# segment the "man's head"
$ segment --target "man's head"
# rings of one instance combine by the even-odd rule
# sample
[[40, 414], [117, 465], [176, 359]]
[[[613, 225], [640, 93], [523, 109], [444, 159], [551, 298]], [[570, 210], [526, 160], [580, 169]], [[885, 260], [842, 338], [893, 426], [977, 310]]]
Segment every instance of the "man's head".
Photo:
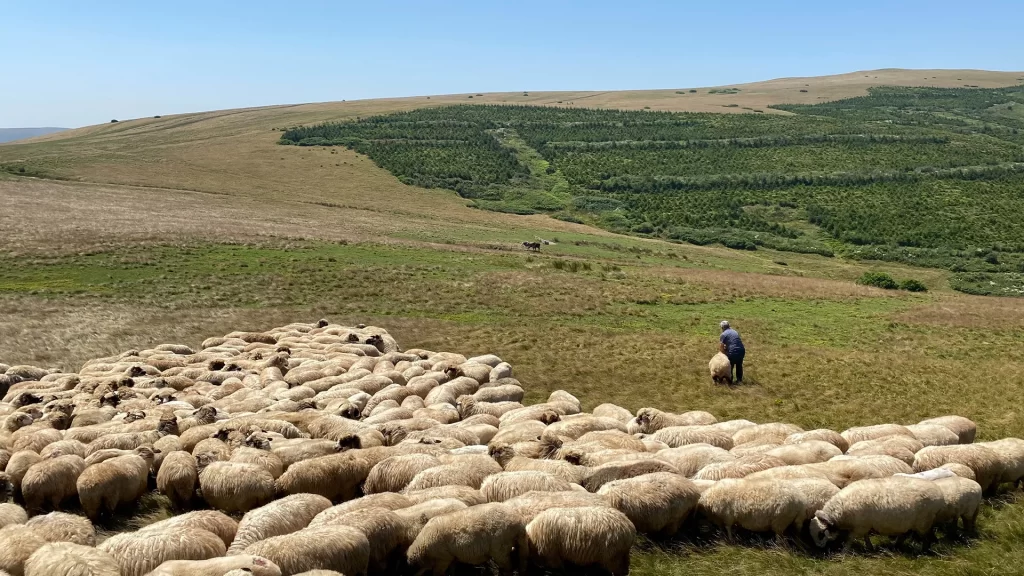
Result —
[[724, 320], [720, 322], [720, 327], [723, 332], [729, 329], [730, 327], [730, 323], [726, 320]]

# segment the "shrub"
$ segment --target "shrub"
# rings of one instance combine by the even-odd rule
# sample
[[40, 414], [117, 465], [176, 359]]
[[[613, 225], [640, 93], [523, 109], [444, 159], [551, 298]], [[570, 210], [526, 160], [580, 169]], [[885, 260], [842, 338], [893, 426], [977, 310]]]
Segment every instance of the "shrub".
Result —
[[899, 285], [889, 274], [882, 272], [865, 272], [857, 281], [858, 284], [892, 290], [898, 289]]
[[899, 285], [899, 289], [911, 292], [926, 292], [927, 290], [926, 286], [918, 280], [912, 279], [905, 279]]
[[573, 260], [556, 260], [551, 263], [552, 267], [557, 270], [572, 272], [574, 273], [582, 271], [589, 271], [593, 268], [589, 262]]

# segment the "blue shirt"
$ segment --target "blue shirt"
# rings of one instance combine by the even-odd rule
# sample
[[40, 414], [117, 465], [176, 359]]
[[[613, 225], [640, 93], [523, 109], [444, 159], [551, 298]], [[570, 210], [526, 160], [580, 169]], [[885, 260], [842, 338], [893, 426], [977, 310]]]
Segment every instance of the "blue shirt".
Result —
[[745, 352], [744, 346], [738, 332], [731, 328], [721, 332], [720, 340], [726, 347], [726, 355], [737, 355]]

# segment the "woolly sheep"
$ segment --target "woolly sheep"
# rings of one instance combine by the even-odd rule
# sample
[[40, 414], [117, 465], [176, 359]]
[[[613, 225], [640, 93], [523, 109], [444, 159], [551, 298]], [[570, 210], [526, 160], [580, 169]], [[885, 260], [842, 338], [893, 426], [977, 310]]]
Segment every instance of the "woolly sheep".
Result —
[[799, 529], [806, 515], [806, 501], [800, 491], [786, 480], [771, 480], [723, 479], [701, 493], [698, 505], [699, 512], [714, 525], [725, 529], [728, 539], [732, 539], [732, 528], [736, 526], [755, 532], [772, 532], [779, 536], [791, 527]]
[[485, 478], [480, 487], [480, 491], [489, 502], [502, 502], [530, 491], [556, 492], [573, 490], [573, 486], [580, 490], [579, 485], [572, 484], [566, 480], [545, 472], [537, 471], [514, 471], [496, 473]]
[[199, 484], [203, 499], [211, 506], [225, 512], [246, 512], [267, 503], [274, 497], [277, 488], [273, 476], [265, 469], [257, 465], [235, 462], [210, 462], [205, 454], [198, 458], [199, 476]]
[[731, 363], [726, 355], [721, 352], [717, 352], [708, 363], [711, 378], [715, 384], [732, 384], [732, 368]]
[[597, 493], [608, 498], [612, 506], [625, 514], [639, 531], [645, 534], [671, 536], [678, 532], [681, 525], [695, 508], [701, 494], [692, 482], [681, 477], [677, 474], [659, 472], [610, 482], [602, 486]]
[[413, 491], [408, 491], [404, 494], [413, 505], [437, 499], [455, 499], [464, 503], [468, 506], [475, 506], [487, 502], [480, 491], [467, 486], [455, 485], [450, 485]]
[[492, 450], [492, 455], [503, 467], [506, 472], [529, 471], [536, 471], [545, 472], [575, 484], [580, 484], [587, 471], [586, 468], [561, 460], [539, 460], [514, 456], [507, 458], [505, 454], [515, 454], [511, 447], [502, 447], [497, 454]]
[[610, 418], [604, 418], [587, 415], [580, 415], [579, 417], [569, 418], [564, 418], [557, 422], [548, 425], [541, 437], [548, 437], [564, 440], [575, 440], [590, 432], [613, 430], [625, 432], [625, 426], [617, 420]]
[[853, 456], [876, 455], [884, 455], [893, 457], [912, 465], [915, 453], [925, 447], [916, 437], [895, 435], [876, 439], [857, 442], [851, 445], [846, 454]]
[[595, 467], [588, 471], [583, 480], [582, 486], [590, 492], [597, 492], [604, 484], [616, 480], [620, 480], [657, 472], [666, 472], [678, 474], [677, 470], [671, 465], [666, 462], [656, 459], [631, 461], [613, 462]]
[[27, 450], [12, 453], [8, 463], [4, 471], [7, 476], [10, 483], [12, 492], [16, 494], [20, 493], [22, 480], [29, 469], [36, 464], [42, 461], [42, 458], [35, 452]]
[[96, 548], [112, 556], [120, 567], [122, 576], [143, 576], [165, 562], [171, 560], [205, 560], [222, 556], [227, 552], [224, 543], [215, 533], [199, 529], [189, 530], [143, 530], [115, 535], [102, 543]]
[[146, 576], [222, 576], [236, 570], [248, 575], [259, 576], [282, 576], [282, 571], [278, 566], [266, 558], [250, 555], [235, 555], [233, 556], [203, 560], [173, 560], [162, 563], [156, 570], [151, 572]]
[[413, 505], [412, 500], [401, 494], [389, 493], [379, 493], [348, 501], [326, 509], [316, 515], [309, 523], [309, 528], [314, 528], [335, 523], [344, 516], [364, 509], [373, 508], [381, 510], [396, 510]]
[[354, 511], [332, 520], [329, 525], [339, 525], [354, 528], [365, 534], [370, 544], [369, 570], [373, 573], [384, 573], [398, 560], [397, 556], [403, 556], [410, 543], [410, 526], [399, 516], [389, 509], [371, 507]]
[[94, 546], [96, 541], [95, 528], [87, 518], [77, 515], [60, 512], [52, 512], [48, 514], [36, 516], [28, 520], [25, 524], [32, 529], [41, 537], [48, 542], [68, 542], [84, 546]]
[[633, 414], [626, 409], [617, 405], [609, 403], [605, 403], [599, 405], [593, 409], [592, 413], [594, 416], [610, 418], [616, 419], [625, 424], [633, 418]]
[[748, 443], [755, 444], [782, 444], [788, 437], [804, 431], [799, 427], [791, 424], [783, 423], [767, 423], [744, 428], [736, 432], [732, 437], [735, 446]]
[[655, 457], [668, 463], [675, 467], [682, 476], [690, 477], [709, 464], [734, 461], [738, 458], [722, 448], [708, 444], [698, 443], [657, 451]]
[[23, 524], [28, 520], [28, 516], [25, 510], [19, 505], [11, 503], [0, 503], [0, 529], [8, 525]]
[[204, 530], [219, 536], [225, 547], [230, 546], [236, 535], [238, 523], [230, 517], [219, 511], [206, 510], [185, 513], [151, 524], [141, 529], [140, 531]]
[[979, 444], [994, 451], [1001, 460], [1002, 472], [997, 482], [1002, 483], [1012, 483], [1019, 486], [1024, 480], [1024, 440], [1017, 438], [1005, 438], [1005, 439]]
[[670, 426], [658, 430], [650, 437], [655, 440], [663, 442], [672, 448], [693, 444], [709, 444], [727, 450], [733, 449], [734, 444], [733, 439], [724, 432], [715, 429], [709, 426]]
[[117, 457], [86, 468], [77, 479], [77, 490], [82, 507], [89, 518], [96, 518], [102, 511], [113, 512], [118, 506], [135, 501], [147, 491], [149, 472], [154, 456], [152, 450], [146, 447], [141, 447], [136, 450], [136, 454]]
[[640, 427], [643, 433], [652, 434], [660, 429], [672, 426], [696, 426], [713, 424], [718, 421], [713, 415], [702, 411], [692, 411], [680, 414], [675, 414], [661, 411], [654, 408], [646, 407], [638, 410], [636, 414], [636, 422]]
[[525, 527], [519, 515], [509, 506], [499, 503], [491, 503], [472, 507], [433, 518], [426, 523], [409, 548], [407, 555], [409, 565], [420, 573], [430, 570], [434, 576], [443, 576], [453, 562], [475, 565], [481, 565], [493, 560], [500, 570], [509, 571], [513, 566], [512, 557], [514, 549], [519, 551], [519, 573], [525, 573], [527, 544]]
[[915, 478], [893, 477], [894, 478], [871, 479], [854, 482], [839, 492], [811, 519], [810, 534], [817, 545], [822, 548], [830, 541], [842, 537], [853, 539], [864, 538], [865, 546], [871, 550], [869, 534], [874, 533], [891, 536], [902, 536], [913, 531], [922, 538], [925, 549], [930, 545], [933, 523], [945, 505], [941, 489], [934, 482]]
[[693, 479], [710, 480], [720, 480], [730, 478], [741, 478], [760, 471], [775, 467], [786, 465], [784, 461], [778, 458], [771, 456], [755, 454], [741, 457], [731, 461], [724, 461], [712, 463], [707, 465], [694, 474]]
[[44, 504], [56, 509], [65, 500], [78, 494], [76, 483], [79, 476], [85, 469], [85, 462], [82, 457], [75, 455], [68, 455], [46, 459], [29, 468], [22, 480], [21, 491], [28, 510], [41, 510]]
[[156, 478], [156, 484], [159, 492], [167, 496], [173, 506], [180, 509], [186, 507], [193, 499], [199, 476], [196, 460], [192, 454], [184, 451], [175, 451], [166, 456]]
[[0, 570], [15, 576], [22, 576], [24, 572], [24, 564], [32, 554], [47, 543], [42, 537], [31, 528], [21, 524], [16, 524], [0, 528]]
[[324, 526], [317, 528], [309, 528], [289, 534], [272, 537], [255, 543], [246, 548], [245, 553], [266, 558], [275, 563], [285, 575], [292, 575], [307, 571], [321, 569], [334, 570], [349, 576], [363, 576], [367, 574], [370, 555], [370, 544], [366, 536], [357, 529], [345, 526]]
[[284, 465], [282, 461], [279, 457], [268, 450], [247, 447], [243, 446], [233, 450], [228, 461], [256, 465], [266, 470], [275, 480], [284, 473]]
[[849, 442], [839, 433], [829, 429], [816, 429], [808, 431], [793, 433], [783, 441], [783, 444], [797, 444], [809, 441], [821, 441], [826, 442], [835, 446], [844, 454], [849, 448]]
[[720, 422], [716, 422], [709, 425], [715, 429], [726, 433], [731, 437], [737, 432], [742, 429], [756, 426], [756, 423], [743, 419], [737, 419], [735, 420], [731, 420]]
[[599, 446], [609, 449], [626, 449], [641, 452], [646, 451], [646, 447], [642, 440], [619, 430], [607, 430], [599, 431], [589, 432], [578, 438], [569, 445], [574, 446], [579, 446], [586, 445]]
[[974, 442], [977, 430], [977, 426], [973, 421], [961, 416], [949, 415], [923, 420], [918, 424], [933, 424], [943, 426], [958, 435], [960, 444], [969, 444]]
[[235, 537], [227, 551], [228, 556], [240, 554], [251, 544], [269, 538], [292, 533], [307, 527], [316, 515], [331, 507], [331, 502], [325, 497], [313, 494], [294, 494], [280, 499], [246, 513], [239, 523]]
[[348, 454], [343, 453], [334, 455], [319, 457], [301, 461], [291, 465], [277, 481], [280, 492], [284, 494], [309, 493], [318, 494], [333, 500], [345, 500], [354, 498], [360, 485], [366, 478], [372, 466], [366, 459], [353, 457]]
[[531, 558], [544, 567], [558, 569], [568, 564], [584, 568], [596, 566], [609, 572], [614, 576], [625, 576], [629, 571], [629, 554], [636, 536], [636, 529], [626, 516], [617, 510], [607, 507], [556, 508], [542, 512], [526, 525], [526, 532]]
[[882, 424], [849, 428], [841, 433], [842, 436], [851, 446], [858, 442], [868, 440], [873, 440], [889, 436], [898, 435], [913, 437], [912, 432], [904, 426], [895, 424]]
[[958, 435], [947, 427], [936, 424], [916, 424], [905, 426], [914, 436], [918, 440], [926, 446], [930, 446], [951, 445], [960, 443], [960, 439]]
[[433, 518], [446, 514], [466, 509], [467, 505], [458, 499], [446, 498], [425, 501], [415, 505], [393, 511], [407, 524], [410, 537], [413, 541], [428, 521]]
[[457, 456], [451, 463], [427, 469], [417, 473], [403, 491], [408, 492], [446, 485], [460, 484], [478, 489], [485, 478], [492, 474], [502, 472], [501, 466], [488, 457], [473, 455]]
[[90, 546], [66, 542], [58, 542], [44, 545], [34, 552], [27, 560], [24, 565], [25, 576], [50, 576], [54, 575], [73, 576], [121, 576], [121, 571], [119, 565], [109, 554]]
[[975, 475], [975, 479], [982, 487], [983, 491], [989, 491], [995, 488], [1003, 474], [1005, 469], [997, 452], [988, 447], [976, 444], [960, 444], [951, 446], [933, 446], [925, 447], [915, 455], [913, 470], [917, 472], [936, 468], [949, 463], [961, 464], [971, 469]]
[[[836, 485], [824, 478], [805, 477], [803, 478], [792, 478], [785, 480], [788, 485], [796, 489], [802, 496], [806, 505], [801, 520], [801, 524], [812, 518], [816, 512], [824, 507], [826, 503], [840, 491]], [[747, 479], [754, 480], [749, 477]]]
[[982, 499], [982, 490], [980, 485], [975, 481], [954, 475], [950, 477], [935, 479], [934, 483], [941, 489], [945, 506], [936, 516], [936, 523], [951, 523], [955, 526], [962, 518], [964, 529], [969, 532], [974, 531]]

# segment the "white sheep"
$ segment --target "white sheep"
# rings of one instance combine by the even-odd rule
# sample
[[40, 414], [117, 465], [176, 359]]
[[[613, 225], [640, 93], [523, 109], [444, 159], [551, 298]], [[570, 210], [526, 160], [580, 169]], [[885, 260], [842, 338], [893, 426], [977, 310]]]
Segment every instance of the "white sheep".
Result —
[[294, 494], [274, 501], [261, 507], [248, 511], [239, 522], [235, 537], [227, 551], [228, 555], [240, 554], [251, 544], [268, 538], [292, 533], [307, 527], [316, 515], [331, 507], [331, 502], [325, 497], [313, 494]]
[[655, 453], [655, 457], [667, 462], [675, 467], [682, 476], [690, 477], [709, 464], [734, 461], [738, 458], [725, 449], [707, 444], [697, 443], [661, 450]]
[[246, 512], [263, 505], [272, 500], [277, 490], [273, 476], [265, 469], [257, 465], [235, 462], [210, 462], [205, 454], [199, 457], [199, 484], [203, 499], [211, 506], [225, 512]]
[[102, 512], [112, 512], [120, 505], [133, 502], [142, 496], [148, 489], [148, 479], [154, 456], [150, 448], [143, 446], [135, 450], [136, 454], [121, 456], [87, 467], [79, 476], [76, 483], [77, 492], [83, 509], [88, 517], [95, 518]]
[[928, 446], [919, 451], [915, 456], [913, 471], [922, 471], [937, 468], [945, 464], [953, 463], [965, 465], [974, 472], [976, 480], [985, 492], [995, 489], [1006, 470], [1002, 460], [996, 451], [988, 447], [978, 444], [960, 444], [949, 446]]
[[632, 523], [623, 513], [609, 507], [596, 506], [572, 508], [556, 508], [539, 513], [526, 527], [526, 535], [531, 559], [546, 568], [560, 569], [567, 565], [587, 568], [596, 566], [616, 576], [625, 576], [629, 571], [630, 551], [636, 536], [636, 530]]
[[701, 493], [693, 483], [677, 474], [661, 472], [606, 483], [598, 490], [597, 494], [607, 497], [612, 506], [625, 514], [639, 531], [646, 534], [669, 536], [675, 535], [696, 506]]
[[53, 512], [43, 515], [38, 515], [28, 520], [25, 524], [32, 529], [47, 542], [68, 542], [84, 546], [94, 546], [96, 542], [96, 533], [94, 527], [89, 519], [78, 515], [60, 512]]
[[223, 540], [214, 533], [199, 529], [189, 530], [143, 530], [118, 534], [103, 542], [97, 548], [113, 557], [120, 567], [122, 576], [143, 576], [165, 562], [171, 560], [204, 560], [224, 556], [226, 549]]
[[269, 560], [258, 556], [246, 555], [236, 555], [205, 560], [173, 560], [162, 563], [158, 568], [151, 572], [146, 576], [222, 576], [234, 570], [238, 570], [248, 575], [257, 576], [282, 576], [282, 571], [278, 566]]
[[45, 459], [28, 469], [22, 480], [21, 489], [22, 495], [29, 510], [40, 510], [45, 504], [55, 509], [59, 507], [62, 502], [78, 494], [76, 483], [79, 476], [86, 468], [84, 459], [77, 455], [66, 455]]
[[580, 486], [546, 472], [538, 471], [507, 471], [493, 474], [484, 479], [480, 487], [480, 491], [489, 502], [503, 502], [511, 498], [533, 491], [553, 492], [568, 491], [575, 489], [582, 490]]
[[701, 515], [715, 525], [726, 530], [727, 538], [732, 539], [734, 526], [756, 532], [773, 532], [779, 537], [791, 528], [798, 530], [805, 519], [807, 505], [804, 495], [788, 481], [769, 479], [759, 480], [737, 479], [723, 479], [701, 493], [697, 508]]
[[278, 565], [284, 574], [295, 574], [310, 570], [323, 569], [334, 570], [350, 576], [363, 576], [367, 574], [370, 555], [370, 542], [362, 532], [352, 527], [332, 525], [305, 529], [289, 534], [272, 537], [255, 543], [246, 548], [245, 553], [266, 558]]
[[27, 560], [24, 565], [24, 576], [51, 576], [55, 575], [74, 576], [121, 576], [121, 571], [117, 562], [108, 554], [93, 547], [67, 542], [57, 542], [44, 545], [34, 552]]
[[728, 357], [723, 352], [717, 352], [708, 363], [711, 378], [715, 384], [732, 384], [732, 367]]
[[454, 561], [478, 566], [492, 559], [500, 569], [508, 570], [513, 567], [512, 555], [514, 550], [518, 550], [520, 558], [518, 565], [521, 574], [525, 571], [526, 532], [522, 518], [510, 507], [500, 503], [491, 503], [472, 507], [433, 518], [426, 523], [409, 548], [407, 556], [410, 567], [421, 570], [430, 570], [436, 575], [444, 574]]
[[853, 540], [863, 538], [866, 548], [872, 548], [869, 538], [870, 533], [901, 537], [912, 532], [921, 537], [923, 548], [928, 549], [933, 537], [932, 528], [939, 513], [943, 510], [945, 503], [941, 489], [932, 481], [904, 477], [881, 478], [855, 482], [844, 488], [826, 503], [822, 509], [816, 512], [810, 526], [810, 533], [815, 543], [820, 547], [826, 546], [828, 542], [843, 537]]
[[969, 419], [961, 416], [951, 415], [922, 420], [919, 424], [933, 424], [943, 426], [955, 433], [958, 437], [961, 444], [969, 444], [974, 442], [977, 430], [977, 425]]
[[636, 423], [640, 428], [640, 432], [651, 434], [663, 428], [674, 426], [698, 426], [715, 424], [718, 420], [708, 412], [700, 411], [692, 411], [679, 414], [675, 414], [661, 411], [654, 408], [646, 407], [638, 410], [636, 414]]

